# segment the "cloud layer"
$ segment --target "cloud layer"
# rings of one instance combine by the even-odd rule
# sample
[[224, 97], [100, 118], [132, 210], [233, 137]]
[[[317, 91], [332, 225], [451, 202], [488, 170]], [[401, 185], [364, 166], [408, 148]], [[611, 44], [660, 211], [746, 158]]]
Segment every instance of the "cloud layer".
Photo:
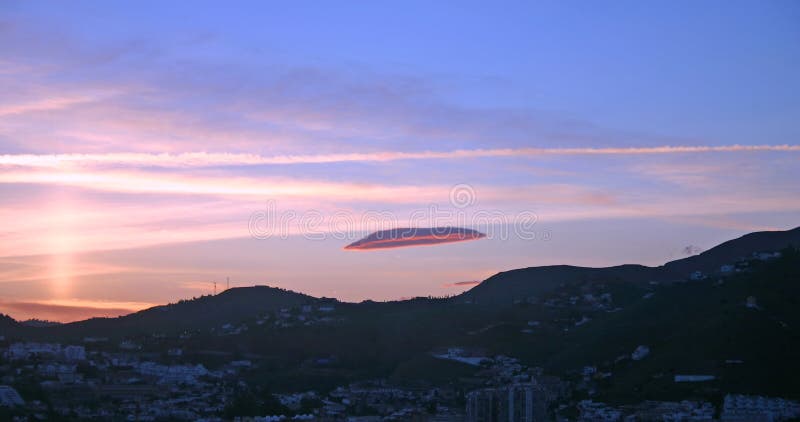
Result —
[[565, 155], [627, 155], [682, 154], [722, 152], [800, 152], [800, 145], [740, 145], [700, 146], [685, 146], [628, 147], [620, 148], [521, 148], [458, 150], [438, 152], [434, 151], [408, 152], [392, 151], [384, 152], [313, 155], [285, 155], [269, 156], [250, 154], [196, 152], [171, 154], [167, 153], [154, 154], [138, 153], [78, 154], [10, 154], [0, 155], [0, 165], [51, 168], [108, 165], [147, 167], [175, 167], [179, 168], [229, 166], [317, 164], [356, 162], [383, 162], [401, 160], [464, 159], [473, 158], [558, 156]]

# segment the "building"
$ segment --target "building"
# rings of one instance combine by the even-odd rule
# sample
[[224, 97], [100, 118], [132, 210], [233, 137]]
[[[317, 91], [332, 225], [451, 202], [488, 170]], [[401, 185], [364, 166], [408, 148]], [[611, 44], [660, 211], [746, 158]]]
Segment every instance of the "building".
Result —
[[494, 389], [483, 389], [468, 393], [466, 409], [467, 422], [488, 422], [499, 421], [499, 408], [501, 405], [499, 398]]
[[56, 343], [14, 343], [8, 348], [7, 355], [10, 360], [23, 359], [27, 359], [37, 357], [54, 357], [61, 354], [61, 345]]
[[158, 364], [154, 362], [142, 362], [138, 367], [138, 372], [143, 375], [157, 377], [161, 383], [192, 384], [197, 382], [197, 378], [208, 375], [208, 371], [204, 366], [199, 364], [194, 366], [188, 365], [170, 365], [170, 366]]
[[639, 421], [645, 422], [652, 421], [680, 421], [693, 422], [710, 421], [714, 420], [715, 409], [712, 403], [708, 402], [700, 402], [684, 400], [680, 402], [646, 401], [637, 405], [627, 406], [623, 406], [622, 410], [625, 415], [624, 420]]
[[631, 355], [631, 359], [636, 361], [641, 360], [647, 356], [648, 354], [649, 356], [650, 351], [649, 347], [644, 345], [639, 345], [634, 351]]
[[24, 401], [17, 391], [13, 388], [9, 386], [2, 385], [0, 388], [0, 406], [5, 407], [11, 407], [24, 405]]
[[63, 352], [64, 356], [67, 360], [74, 361], [82, 361], [86, 359], [86, 355], [85, 348], [82, 346], [71, 345], [64, 347]]
[[478, 390], [468, 393], [466, 412], [468, 422], [530, 422], [546, 420], [546, 403], [540, 387], [532, 383], [519, 383], [501, 387]]
[[724, 422], [731, 422], [780, 421], [792, 419], [800, 417], [800, 403], [793, 401], [780, 398], [770, 398], [758, 396], [751, 396], [730, 394], [725, 396], [720, 419]]
[[761, 252], [759, 253], [754, 253], [753, 255], [758, 259], [762, 261], [767, 261], [773, 259], [775, 259], [781, 257], [781, 253], [779, 252]]
[[615, 408], [599, 402], [594, 402], [590, 400], [583, 400], [578, 405], [579, 415], [578, 420], [596, 422], [600, 421], [605, 422], [616, 422], [621, 420], [622, 416], [622, 412]]

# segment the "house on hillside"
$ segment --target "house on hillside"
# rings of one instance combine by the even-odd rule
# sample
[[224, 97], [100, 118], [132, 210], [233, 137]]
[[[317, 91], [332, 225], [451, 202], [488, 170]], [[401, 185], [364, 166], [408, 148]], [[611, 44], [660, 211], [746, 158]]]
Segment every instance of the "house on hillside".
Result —
[[649, 356], [650, 351], [649, 347], [644, 345], [639, 345], [633, 352], [631, 355], [631, 359], [636, 361], [641, 360], [647, 356], [648, 354]]
[[791, 419], [800, 417], [800, 404], [796, 401], [788, 400], [780, 398], [772, 398], [757, 396], [749, 396], [733, 394], [729, 394], [724, 397], [720, 421], [731, 422], [762, 420], [775, 421]]
[[755, 258], [762, 261], [766, 261], [778, 258], [782, 255], [781, 254], [780, 252], [758, 252], [760, 253], [755, 253], [753, 254]]
[[689, 276], [689, 279], [693, 281], [697, 281], [702, 280], [706, 278], [702, 271], [698, 271], [700, 270], [692, 272]]

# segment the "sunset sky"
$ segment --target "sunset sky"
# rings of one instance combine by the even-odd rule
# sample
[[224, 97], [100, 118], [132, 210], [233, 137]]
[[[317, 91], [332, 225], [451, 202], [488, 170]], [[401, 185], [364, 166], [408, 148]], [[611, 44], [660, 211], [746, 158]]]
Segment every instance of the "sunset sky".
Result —
[[[70, 321], [98, 315], [117, 315], [150, 306], [211, 293], [230, 277], [231, 287], [264, 284], [350, 301], [457, 294], [500, 270], [551, 264], [602, 266], [626, 263], [662, 264], [751, 231], [792, 228], [800, 225], [800, 7], [797, 1], [533, 2], [399, 2], [395, 3], [273, 2], [59, 2], [0, 1], [0, 312], [16, 317]], [[487, 237], [445, 244], [355, 251], [344, 248], [390, 221], [393, 227], [459, 226], [487, 233]], [[481, 224], [489, 214], [497, 224]]]

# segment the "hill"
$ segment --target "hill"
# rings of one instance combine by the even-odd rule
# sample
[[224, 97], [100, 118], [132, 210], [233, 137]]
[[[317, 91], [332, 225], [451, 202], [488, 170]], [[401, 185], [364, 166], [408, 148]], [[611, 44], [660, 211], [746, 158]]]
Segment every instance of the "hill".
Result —
[[[753, 264], [756, 268], [719, 280], [673, 284], [654, 288], [648, 298], [633, 301], [617, 312], [598, 315], [590, 323], [570, 331], [559, 344], [560, 352], [547, 358], [546, 365], [556, 372], [587, 365], [597, 366], [599, 371], [613, 373], [612, 377], [600, 383], [602, 393], [609, 401], [630, 402], [660, 398], [681, 399], [694, 396], [719, 399], [724, 392], [798, 397], [800, 382], [793, 374], [800, 373], [800, 365], [794, 355], [800, 346], [800, 315], [797, 310], [800, 293], [800, 253], [784, 249], [784, 256], [773, 261]], [[707, 374], [717, 377], [712, 383], [677, 385], [672, 378], [678, 374]], [[648, 345], [651, 354], [640, 362], [627, 358], [615, 363], [618, 357], [627, 357], [639, 345]], [[747, 307], [748, 298], [755, 302]]]
[[502, 272], [493, 276], [455, 298], [457, 302], [472, 303], [484, 305], [509, 305], [517, 301], [524, 301], [538, 299], [543, 295], [554, 290], [558, 287], [576, 283], [613, 281], [638, 282], [653, 280], [659, 280], [665, 278], [665, 273], [660, 269], [637, 265], [626, 265], [604, 268], [592, 268], [562, 265], [551, 266], [533, 267]]
[[19, 323], [11, 317], [7, 315], [0, 313], [0, 330], [3, 330], [3, 332], [7, 332], [17, 330], [19, 327]]
[[727, 241], [702, 253], [697, 255], [666, 263], [663, 268], [671, 273], [678, 274], [688, 274], [694, 271], [700, 271], [706, 273], [717, 271], [722, 265], [735, 263], [737, 260], [752, 257], [754, 253], [779, 251], [788, 246], [800, 247], [800, 226], [794, 229], [783, 231], [766, 231], [750, 233], [735, 239]]
[[539, 297], [561, 286], [575, 283], [620, 281], [645, 284], [652, 281], [681, 281], [687, 279], [692, 272], [697, 271], [708, 273], [717, 272], [722, 265], [733, 264], [758, 252], [774, 252], [791, 245], [800, 246], [800, 227], [791, 230], [756, 232], [723, 243], [698, 255], [669, 262], [659, 267], [650, 267], [639, 265], [625, 265], [603, 268], [591, 268], [562, 265], [525, 268], [498, 273], [453, 299], [458, 302], [467, 302], [488, 305], [506, 305], [518, 301], [524, 301]]
[[132, 335], [157, 332], [168, 333], [185, 330], [204, 329], [229, 323], [234, 323], [286, 307], [292, 307], [321, 300], [310, 296], [282, 289], [265, 286], [231, 288], [217, 295], [211, 295], [147, 309], [131, 314], [115, 318], [94, 318], [53, 327], [41, 327], [42, 332], [56, 333], [71, 336], [99, 336]]

